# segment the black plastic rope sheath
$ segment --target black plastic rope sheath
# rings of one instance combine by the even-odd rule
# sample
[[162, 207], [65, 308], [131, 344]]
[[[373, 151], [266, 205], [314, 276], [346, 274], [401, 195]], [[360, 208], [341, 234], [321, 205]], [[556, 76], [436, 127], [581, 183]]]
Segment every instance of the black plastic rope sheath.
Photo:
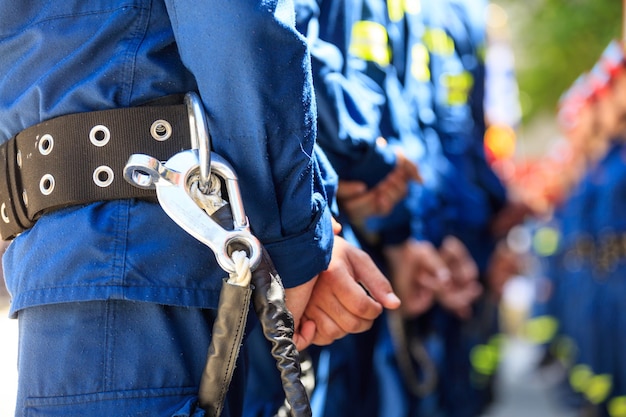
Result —
[[252, 288], [229, 284], [225, 279], [220, 292], [218, 308], [218, 314], [212, 329], [213, 334], [207, 357], [207, 362], [202, 377], [199, 389], [199, 404], [205, 411], [209, 417], [220, 417], [226, 394], [227, 394], [240, 350], [246, 325], [252, 292]]
[[262, 327], [265, 338], [272, 343], [271, 352], [281, 376], [282, 383], [287, 402], [291, 407], [291, 417], [311, 417], [312, 413], [307, 393], [300, 379], [301, 373], [299, 354], [293, 342], [294, 328], [294, 322], [293, 317], [285, 305], [285, 292], [280, 278], [267, 252], [263, 249], [261, 264], [252, 274], [253, 294], [253, 304]]

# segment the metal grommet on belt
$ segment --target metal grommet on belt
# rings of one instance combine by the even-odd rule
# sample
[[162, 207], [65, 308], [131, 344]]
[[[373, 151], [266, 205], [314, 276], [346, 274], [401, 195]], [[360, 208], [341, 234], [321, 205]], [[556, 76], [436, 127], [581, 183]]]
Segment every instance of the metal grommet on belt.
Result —
[[38, 148], [40, 153], [45, 156], [50, 154], [53, 148], [54, 144], [54, 138], [49, 134], [45, 134], [39, 139]]
[[160, 119], [153, 122], [150, 129], [151, 136], [158, 141], [164, 141], [170, 138], [172, 134], [172, 127], [170, 123], [165, 120]]
[[96, 185], [100, 187], [108, 187], [113, 181], [114, 177], [114, 173], [112, 169], [105, 165], [103, 165], [96, 168], [93, 173], [93, 180]]
[[41, 193], [44, 195], [50, 195], [54, 189], [55, 187], [55, 178], [50, 174], [45, 174], [41, 179], [39, 184]]
[[91, 143], [96, 146], [101, 147], [105, 146], [109, 141], [111, 137], [109, 129], [103, 125], [96, 125], [90, 130], [89, 136]]
[[10, 221], [10, 220], [7, 213], [6, 203], [2, 203], [2, 204], [0, 207], [0, 215], [2, 219], [5, 223], [9, 223]]

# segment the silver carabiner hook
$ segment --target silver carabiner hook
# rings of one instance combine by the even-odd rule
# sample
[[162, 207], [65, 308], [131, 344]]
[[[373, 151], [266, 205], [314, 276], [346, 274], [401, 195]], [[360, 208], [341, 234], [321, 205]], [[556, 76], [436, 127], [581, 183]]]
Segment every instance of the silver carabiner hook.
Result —
[[198, 150], [194, 149], [177, 153], [164, 164], [150, 156], [138, 154], [132, 155], [125, 167], [124, 178], [132, 184], [141, 188], [155, 188], [159, 203], [165, 212], [183, 229], [195, 238], [212, 249], [221, 268], [229, 273], [236, 273], [235, 264], [231, 256], [234, 251], [243, 248], [248, 255], [251, 271], [257, 268], [261, 259], [261, 244], [250, 231], [249, 224], [242, 205], [237, 178], [231, 166], [218, 155], [213, 155], [214, 174], [221, 177], [225, 181], [233, 219], [233, 230], [226, 230], [207, 214], [196, 202], [192, 194], [191, 187], [197, 179], [200, 166]]

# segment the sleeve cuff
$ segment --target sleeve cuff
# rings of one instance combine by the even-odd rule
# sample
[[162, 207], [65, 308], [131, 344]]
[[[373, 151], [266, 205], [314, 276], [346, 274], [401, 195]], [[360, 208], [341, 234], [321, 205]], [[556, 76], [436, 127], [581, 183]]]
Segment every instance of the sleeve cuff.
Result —
[[264, 244], [276, 268], [280, 275], [285, 288], [292, 288], [305, 283], [321, 272], [327, 269], [330, 261], [334, 238], [331, 220], [331, 213], [327, 205], [320, 203], [320, 210], [317, 216], [306, 231], [298, 235], [281, 240]]
[[373, 187], [381, 180], [387, 176], [394, 168], [396, 164], [396, 158], [394, 150], [388, 146], [383, 147], [379, 146], [374, 146], [367, 151], [360, 160], [351, 163], [347, 179], [353, 179], [365, 182], [369, 187]]

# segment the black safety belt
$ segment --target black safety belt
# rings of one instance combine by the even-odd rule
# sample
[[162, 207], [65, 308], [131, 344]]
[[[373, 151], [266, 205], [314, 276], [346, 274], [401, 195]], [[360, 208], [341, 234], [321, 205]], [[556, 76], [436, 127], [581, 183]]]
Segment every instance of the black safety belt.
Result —
[[163, 161], [184, 149], [190, 149], [190, 132], [188, 112], [181, 95], [162, 99], [145, 106], [80, 113], [57, 117], [26, 129], [0, 146], [0, 235], [5, 241], [32, 227], [41, 214], [64, 207], [85, 204], [97, 201], [133, 198], [154, 198], [154, 191], [134, 187], [123, 179], [123, 168], [131, 154], [148, 154]]

